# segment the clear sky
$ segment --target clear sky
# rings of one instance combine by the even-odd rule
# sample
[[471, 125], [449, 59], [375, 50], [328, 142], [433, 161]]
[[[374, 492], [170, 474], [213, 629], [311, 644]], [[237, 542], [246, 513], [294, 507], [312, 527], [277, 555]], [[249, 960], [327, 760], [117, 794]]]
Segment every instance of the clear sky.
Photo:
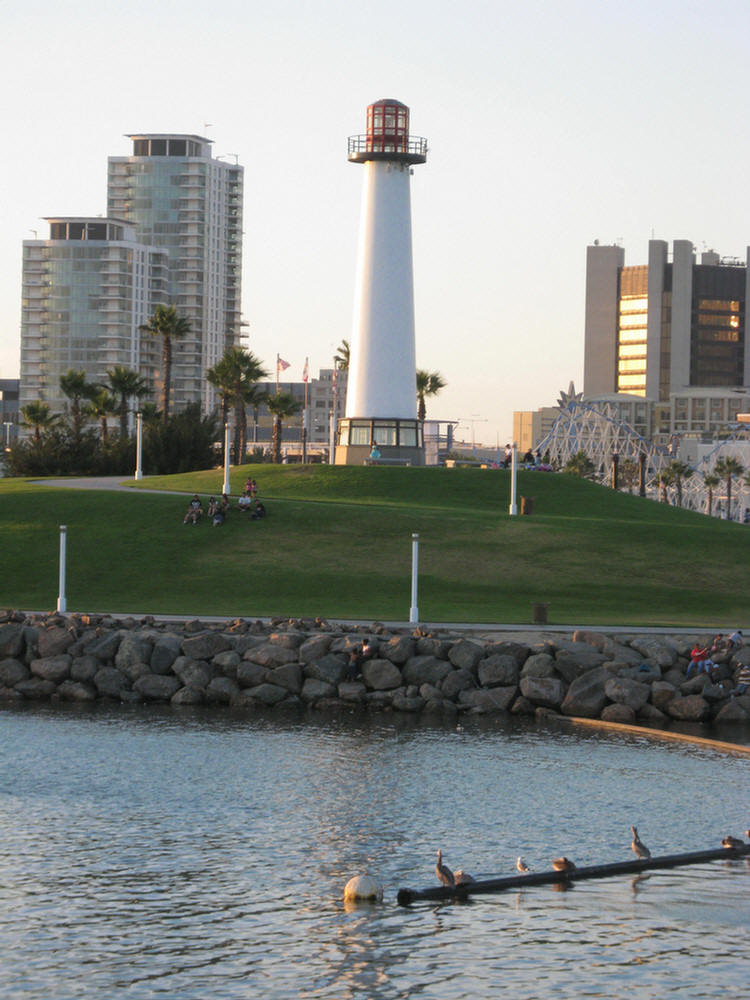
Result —
[[510, 439], [513, 410], [552, 405], [571, 379], [582, 388], [586, 244], [622, 242], [629, 264], [646, 263], [647, 239], [691, 239], [697, 246], [744, 258], [750, 230], [745, 208], [750, 140], [747, 118], [750, 7], [745, 0], [446, 0], [218, 0], [213, 4], [191, 0], [36, 0], [0, 0], [0, 67], [6, 140], [2, 166], [3, 213], [0, 234], [0, 377], [18, 375], [22, 240], [48, 234], [44, 216], [106, 213], [106, 156], [130, 153], [129, 131], [191, 132], [210, 136], [217, 155], [237, 154], [245, 169], [243, 307], [252, 349], [272, 368], [278, 351], [292, 366], [287, 375], [300, 379], [306, 355], [313, 373], [329, 365], [341, 338], [350, 339], [362, 169], [347, 162], [347, 136], [364, 131], [366, 105], [387, 96], [410, 105], [412, 132], [429, 139], [428, 163], [414, 169], [412, 193], [418, 367], [440, 371], [449, 385], [428, 407], [428, 416], [461, 420], [461, 434], [490, 445]]

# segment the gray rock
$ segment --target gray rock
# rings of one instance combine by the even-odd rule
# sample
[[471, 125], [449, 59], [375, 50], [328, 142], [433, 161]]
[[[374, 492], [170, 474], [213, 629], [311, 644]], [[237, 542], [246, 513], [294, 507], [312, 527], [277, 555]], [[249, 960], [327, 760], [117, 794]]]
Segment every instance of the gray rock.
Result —
[[69, 648], [75, 641], [75, 633], [67, 628], [57, 627], [40, 630], [38, 634], [38, 649], [40, 658], [47, 658], [66, 653]]
[[629, 707], [632, 711], [633, 717], [650, 698], [650, 686], [627, 678], [617, 677], [612, 677], [605, 684], [605, 694], [612, 702]]
[[121, 640], [120, 632], [108, 631], [103, 634], [88, 644], [87, 649], [88, 655], [95, 656], [97, 660], [104, 663], [113, 662], [117, 653]]
[[94, 685], [86, 682], [70, 680], [65, 680], [58, 686], [58, 694], [62, 701], [87, 702], [98, 700], [98, 692]]
[[345, 681], [338, 685], [338, 697], [345, 702], [362, 703], [366, 700], [367, 692], [365, 685], [360, 682]]
[[342, 682], [347, 677], [347, 660], [343, 654], [329, 653], [310, 663], [304, 669], [305, 676], [324, 681], [329, 684], [335, 686]]
[[57, 686], [53, 681], [40, 678], [41, 677], [31, 677], [31, 678], [21, 681], [14, 686], [14, 690], [20, 693], [26, 698], [30, 700], [42, 700], [48, 698], [57, 691]]
[[133, 685], [133, 689], [147, 701], [169, 701], [180, 687], [180, 682], [176, 677], [163, 675], [145, 674], [137, 679]]
[[311, 677], [307, 677], [303, 684], [300, 696], [304, 702], [309, 703], [315, 702], [325, 698], [334, 698], [337, 694], [337, 686], [320, 679]]
[[499, 642], [495, 641], [488, 642], [485, 647], [486, 655], [510, 656], [515, 660], [519, 670], [524, 664], [531, 652], [528, 645], [510, 640], [504, 640]]
[[409, 696], [398, 691], [394, 695], [392, 703], [394, 711], [415, 713], [421, 711], [425, 704], [425, 700], [418, 695]]
[[323, 657], [329, 650], [331, 643], [331, 636], [326, 634], [312, 636], [304, 641], [300, 646], [298, 651], [299, 661], [305, 664], [310, 663]]
[[211, 660], [215, 655], [233, 648], [233, 642], [226, 636], [216, 632], [208, 631], [187, 637], [182, 642], [182, 653], [194, 660]]
[[272, 668], [290, 662], [298, 662], [298, 655], [296, 649], [290, 649], [286, 647], [265, 642], [259, 646], [247, 650], [244, 655], [242, 660], [248, 660], [265, 667]]
[[142, 676], [153, 673], [147, 663], [140, 661], [132, 661], [126, 660], [120, 668], [121, 671], [132, 684]]
[[569, 716], [577, 716], [585, 718], [595, 718], [599, 716], [607, 701], [605, 690], [606, 683], [613, 675], [611, 669], [607, 666], [603, 665], [587, 672], [576, 679], [572, 682], [562, 703], [561, 708], [562, 713]]
[[547, 653], [537, 653], [529, 656], [525, 662], [521, 671], [521, 677], [552, 677], [556, 676], [556, 661], [554, 657]]
[[380, 644], [379, 653], [380, 658], [389, 661], [397, 666], [405, 664], [409, 659], [415, 655], [416, 645], [414, 638], [407, 636], [395, 636], [386, 642]]
[[419, 687], [418, 693], [425, 703], [432, 702], [442, 702], [444, 699], [440, 689], [431, 684], [425, 683]]
[[735, 699], [722, 706], [715, 718], [715, 722], [720, 723], [746, 723], [750, 716], [743, 706]]
[[205, 701], [205, 693], [202, 689], [185, 686], [176, 691], [170, 700], [172, 705], [202, 705]]
[[289, 693], [289, 689], [272, 683], [264, 683], [256, 687], [249, 689], [242, 693], [249, 696], [256, 701], [262, 704], [269, 706], [275, 705], [286, 698]]
[[11, 688], [22, 681], [27, 680], [31, 676], [28, 667], [17, 659], [11, 658], [7, 658], [0, 661], [0, 686], [4, 687]]
[[510, 710], [513, 715], [534, 715], [536, 710], [534, 705], [527, 699], [520, 694], [513, 703]]
[[239, 653], [233, 650], [221, 652], [212, 658], [211, 665], [222, 675], [235, 679], [237, 678], [238, 668], [241, 662], [241, 657]]
[[633, 724], [636, 719], [636, 711], [629, 705], [622, 703], [615, 703], [606, 706], [602, 711], [601, 718], [603, 721], [612, 722], [623, 724]]
[[295, 651], [299, 649], [305, 640], [305, 634], [295, 631], [289, 631], [287, 632], [276, 632], [271, 634], [268, 639], [269, 643], [281, 646]]
[[70, 677], [71, 657], [66, 654], [62, 654], [44, 658], [36, 659], [31, 662], [30, 666], [30, 670], [32, 674], [44, 680], [49, 680], [56, 684]]
[[533, 676], [523, 676], [520, 682], [520, 690], [522, 695], [535, 705], [556, 709], [560, 707], [565, 696], [566, 688], [564, 682], [558, 678]]
[[366, 702], [367, 707], [376, 710], [387, 710], [391, 708], [394, 695], [394, 690], [389, 691], [372, 691], [367, 693]]
[[151, 672], [167, 675], [172, 669], [175, 662], [180, 654], [182, 639], [177, 634], [169, 633], [160, 637], [154, 644], [150, 660]]
[[463, 669], [457, 669], [448, 674], [440, 684], [440, 689], [444, 698], [455, 700], [461, 691], [473, 689], [477, 688], [477, 682], [475, 677], [469, 670]]
[[439, 659], [431, 655], [416, 655], [409, 658], [402, 669], [403, 678], [405, 683], [419, 685], [426, 683], [437, 686], [448, 675], [453, 672], [453, 668], [447, 660]]
[[183, 686], [205, 691], [214, 676], [214, 672], [205, 661], [192, 660], [184, 656], [178, 658], [175, 662], [173, 669]]
[[383, 659], [374, 659], [365, 662], [362, 666], [362, 675], [364, 682], [368, 688], [377, 691], [395, 689], [402, 685], [403, 681], [401, 672], [395, 664], [389, 660]]
[[265, 681], [268, 671], [265, 667], [250, 661], [243, 660], [237, 667], [236, 678], [236, 684], [243, 688], [252, 688], [257, 686]]
[[240, 688], [238, 682], [230, 678], [222, 676], [216, 676], [210, 681], [205, 690], [206, 702], [210, 704], [228, 704], [232, 703], [234, 698], [240, 693]]
[[417, 639], [416, 650], [417, 655], [433, 656], [440, 660], [448, 660], [451, 644], [448, 640], [429, 637], [421, 637]]
[[101, 696], [115, 698], [119, 698], [123, 690], [129, 689], [130, 685], [124, 674], [115, 667], [102, 667], [93, 678], [93, 682], [97, 690]]
[[564, 652], [554, 660], [554, 668], [557, 674], [561, 676], [569, 684], [593, 668], [588, 665], [573, 658], [572, 654]]
[[606, 661], [609, 657], [602, 652], [584, 643], [573, 642], [569, 640], [560, 638], [555, 641], [556, 649], [555, 658], [570, 657], [576, 662], [590, 669], [599, 666]]
[[614, 661], [610, 663], [611, 668], [616, 672], [619, 677], [634, 680], [643, 683], [650, 684], [662, 678], [662, 670], [655, 662], [643, 660], [637, 665], [629, 665], [620, 661]]
[[630, 640], [630, 646], [638, 651], [646, 659], [652, 660], [662, 668], [669, 668], [676, 663], [678, 656], [677, 651], [674, 646], [651, 636], [637, 637]]
[[501, 711], [506, 711], [514, 699], [518, 690], [516, 686], [510, 687], [497, 687], [486, 689], [465, 690], [459, 693], [459, 704], [474, 711], [483, 713]]
[[678, 697], [669, 702], [666, 707], [666, 711], [669, 716], [676, 719], [687, 721], [701, 721], [709, 716], [710, 710], [708, 702], [699, 694], [693, 694], [685, 697]]
[[658, 709], [663, 711], [668, 703], [677, 696], [677, 689], [673, 684], [663, 681], [655, 681], [651, 686], [651, 692], [650, 699], [652, 704]]
[[493, 653], [480, 661], [477, 668], [479, 684], [483, 687], [512, 686], [517, 685], [519, 677], [519, 667], [517, 659], [513, 656], [508, 654]]
[[301, 694], [303, 683], [303, 669], [301, 663], [290, 663], [275, 668], [268, 672], [267, 679], [270, 686], [277, 686], [285, 690], [285, 692], [291, 692], [295, 694]]
[[126, 633], [122, 639], [114, 659], [114, 663], [117, 668], [127, 672], [129, 668], [135, 664], [149, 664], [152, 651], [152, 644], [137, 633]]
[[90, 683], [100, 668], [100, 664], [93, 655], [85, 654], [72, 660], [70, 674], [72, 680], [86, 683]]
[[666, 715], [658, 708], [654, 705], [650, 703], [646, 703], [637, 713], [638, 720], [654, 725], [661, 725], [665, 723], [667, 719]]
[[484, 647], [478, 643], [468, 639], [460, 639], [452, 645], [449, 655], [450, 662], [458, 669], [466, 669], [476, 674], [478, 664], [485, 654]]
[[16, 658], [23, 654], [25, 646], [24, 631], [24, 627], [22, 623], [11, 623], [0, 626], [0, 660], [8, 658]]

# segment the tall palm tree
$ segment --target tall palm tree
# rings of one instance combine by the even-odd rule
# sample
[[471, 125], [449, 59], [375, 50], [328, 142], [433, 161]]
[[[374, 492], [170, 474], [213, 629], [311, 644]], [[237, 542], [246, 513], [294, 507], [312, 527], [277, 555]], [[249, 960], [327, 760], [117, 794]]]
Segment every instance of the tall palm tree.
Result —
[[140, 332], [153, 336], [162, 338], [163, 345], [162, 362], [162, 417], [164, 424], [168, 422], [171, 384], [172, 356], [172, 345], [174, 340], [182, 339], [189, 333], [191, 328], [188, 320], [180, 315], [174, 306], [157, 305], [153, 314], [146, 323], [139, 327]]
[[708, 506], [708, 516], [712, 516], [713, 491], [715, 487], [719, 485], [721, 481], [719, 477], [712, 473], [705, 473], [703, 479], [703, 480], [708, 492], [707, 502]]
[[668, 502], [668, 488], [675, 484], [675, 473], [668, 464], [661, 472], [659, 481], [660, 495], [660, 501], [666, 503]]
[[676, 459], [670, 462], [668, 467], [671, 471], [674, 478], [674, 482], [677, 492], [677, 504], [681, 509], [682, 503], [682, 487], [683, 479], [687, 477], [692, 473], [692, 469], [686, 464]]
[[259, 381], [268, 377], [268, 372], [254, 353], [243, 348], [233, 347], [226, 351], [223, 357], [207, 374], [208, 380], [221, 391], [222, 399], [222, 411], [225, 424], [227, 420], [230, 397], [234, 407], [235, 420], [234, 437], [234, 461], [237, 466], [246, 450], [247, 438], [247, 428], [246, 405], [254, 399], [253, 391]]
[[20, 411], [22, 416], [24, 425], [34, 428], [34, 440], [36, 444], [41, 443], [42, 430], [47, 430], [53, 427], [58, 423], [60, 419], [59, 415], [52, 413], [48, 404], [39, 400], [23, 405]]
[[416, 373], [416, 389], [418, 401], [418, 419], [424, 422], [426, 415], [426, 406], [425, 401], [426, 397], [434, 396], [447, 384], [438, 372], [429, 372], [418, 369]]
[[64, 395], [70, 399], [70, 414], [73, 432], [77, 439], [80, 435], [86, 414], [86, 410], [82, 403], [83, 400], [91, 400], [101, 388], [97, 384], [86, 381], [86, 371], [70, 369], [60, 377], [59, 384]]
[[92, 397], [89, 405], [85, 408], [85, 412], [92, 417], [99, 419], [101, 428], [101, 439], [103, 443], [107, 441], [108, 437], [108, 430], [107, 417], [119, 414], [119, 409], [117, 401], [113, 395], [104, 388], [100, 388], [98, 392]]
[[265, 404], [274, 417], [272, 443], [272, 452], [273, 462], [278, 464], [281, 460], [282, 422], [282, 418], [297, 414], [303, 406], [290, 392], [281, 392], [268, 396]]
[[744, 466], [737, 459], [730, 456], [726, 456], [719, 459], [714, 466], [714, 470], [715, 474], [726, 479], [727, 493], [727, 498], [726, 519], [732, 519], [731, 514], [731, 503], [732, 477], [742, 475], [744, 471]]
[[119, 397], [118, 413], [119, 417], [119, 432], [121, 438], [125, 438], [127, 434], [128, 401], [130, 397], [134, 396], [140, 399], [148, 393], [149, 389], [148, 381], [134, 370], [119, 365], [107, 371], [108, 385], [111, 391]]
[[350, 362], [350, 344], [346, 339], [342, 339], [342, 341], [338, 348], [334, 358], [334, 364], [337, 370], [342, 371], [348, 371]]

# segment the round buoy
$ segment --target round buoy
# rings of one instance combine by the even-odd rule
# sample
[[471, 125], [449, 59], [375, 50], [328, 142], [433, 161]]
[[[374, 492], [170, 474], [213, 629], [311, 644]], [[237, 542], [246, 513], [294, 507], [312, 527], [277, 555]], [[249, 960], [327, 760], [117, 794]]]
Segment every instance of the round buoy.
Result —
[[383, 897], [383, 887], [377, 880], [366, 874], [352, 877], [347, 883], [344, 890], [344, 897], [345, 901], [355, 901], [378, 902], [382, 901]]

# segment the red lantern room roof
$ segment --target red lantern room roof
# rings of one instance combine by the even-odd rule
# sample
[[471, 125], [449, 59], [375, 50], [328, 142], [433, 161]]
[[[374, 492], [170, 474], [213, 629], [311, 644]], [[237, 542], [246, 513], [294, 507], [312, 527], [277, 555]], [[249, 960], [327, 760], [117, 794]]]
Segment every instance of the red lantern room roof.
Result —
[[427, 139], [409, 136], [409, 109], [405, 104], [393, 99], [383, 99], [368, 106], [367, 113], [367, 133], [363, 135], [349, 136], [349, 161], [354, 162], [365, 162], [369, 160], [383, 160], [414, 164], [426, 162]]

